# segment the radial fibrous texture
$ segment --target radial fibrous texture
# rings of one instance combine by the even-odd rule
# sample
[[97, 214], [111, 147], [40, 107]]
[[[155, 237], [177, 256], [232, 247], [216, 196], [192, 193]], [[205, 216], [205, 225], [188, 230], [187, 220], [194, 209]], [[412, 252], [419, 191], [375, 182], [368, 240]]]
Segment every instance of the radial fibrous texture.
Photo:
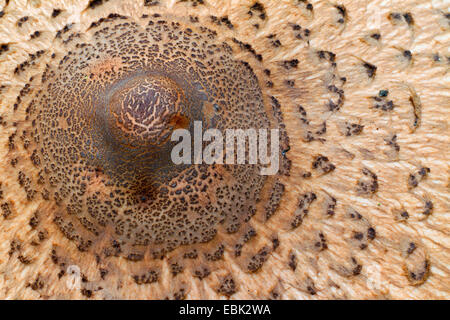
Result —
[[[4, 2], [0, 17], [0, 117], [2, 128], [0, 191], [1, 210], [0, 233], [0, 296], [14, 298], [220, 298], [357, 298], [448, 297], [448, 164], [448, 94], [448, 14], [431, 1], [424, 7], [407, 1], [394, 6], [375, 1], [370, 5], [346, 1], [331, 3], [324, 1], [147, 1], [87, 1]], [[196, 121], [201, 121], [203, 131], [210, 129], [279, 129], [279, 171], [274, 175], [261, 175], [262, 164], [174, 164], [172, 133], [179, 128], [188, 130], [195, 145]], [[366, 21], [375, 12], [378, 19]]]

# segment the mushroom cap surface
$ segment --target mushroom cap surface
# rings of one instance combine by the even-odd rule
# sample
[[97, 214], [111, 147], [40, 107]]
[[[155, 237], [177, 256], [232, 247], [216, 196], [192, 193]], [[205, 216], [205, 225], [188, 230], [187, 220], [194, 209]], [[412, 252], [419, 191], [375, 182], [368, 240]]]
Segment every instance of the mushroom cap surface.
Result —
[[[402, 1], [388, 5], [381, 1], [243, 1], [203, 0], [175, 1], [63, 1], [44, 0], [3, 2], [0, 17], [0, 171], [0, 297], [14, 299], [222, 299], [449, 299], [449, 130], [449, 18], [443, 1]], [[186, 129], [194, 135], [194, 120], [201, 120], [205, 128], [280, 129], [280, 171], [274, 176], [260, 176], [261, 165], [174, 165], [169, 158], [175, 142], [169, 139], [175, 129]]]

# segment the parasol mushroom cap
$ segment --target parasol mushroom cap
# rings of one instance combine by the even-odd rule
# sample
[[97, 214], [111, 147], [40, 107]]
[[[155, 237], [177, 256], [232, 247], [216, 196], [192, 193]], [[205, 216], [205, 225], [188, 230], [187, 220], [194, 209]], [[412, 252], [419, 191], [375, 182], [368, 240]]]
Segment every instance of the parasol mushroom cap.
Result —
[[[368, 4], [351, 1], [165, 1], [51, 1], [3, 2], [0, 17], [0, 119], [2, 124], [0, 174], [0, 296], [4, 298], [185, 299], [243, 299], [428, 298], [447, 299], [450, 285], [448, 274], [448, 130], [448, 46], [449, 26], [445, 6], [432, 1], [419, 5], [411, 0], [386, 6], [381, 0]], [[276, 128], [280, 130], [280, 170], [275, 176], [260, 176], [261, 165], [175, 165], [169, 160], [174, 143], [169, 138], [174, 130], [183, 128], [193, 133], [195, 120], [201, 120], [206, 128]]]

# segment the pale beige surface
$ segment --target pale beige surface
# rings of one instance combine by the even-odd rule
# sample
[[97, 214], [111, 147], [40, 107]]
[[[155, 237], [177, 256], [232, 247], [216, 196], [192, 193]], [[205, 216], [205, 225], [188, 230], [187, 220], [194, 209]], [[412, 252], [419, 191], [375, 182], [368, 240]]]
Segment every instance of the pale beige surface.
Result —
[[[87, 1], [11, 1], [0, 20], [0, 44], [9, 42], [9, 51], [0, 54], [0, 84], [6, 87], [0, 91], [0, 116], [7, 122], [0, 137], [0, 180], [3, 193], [1, 203], [9, 203], [12, 212], [9, 218], [0, 217], [0, 297], [10, 299], [33, 298], [85, 298], [81, 290], [69, 290], [66, 284], [68, 276], [57, 277], [61, 269], [52, 262], [51, 253], [54, 247], [67, 265], [77, 264], [89, 281], [81, 286], [93, 291], [93, 298], [165, 298], [184, 288], [187, 299], [225, 298], [216, 291], [222, 277], [231, 273], [238, 287], [231, 299], [272, 298], [274, 291], [284, 299], [376, 298], [401, 299], [448, 299], [450, 289], [449, 264], [450, 260], [449, 211], [449, 136], [448, 125], [450, 105], [449, 57], [449, 20], [443, 15], [449, 11], [444, 1], [390, 1], [340, 1], [348, 15], [343, 25], [333, 1], [313, 1], [313, 14], [299, 1], [259, 1], [265, 5], [267, 20], [249, 19], [247, 13], [253, 1], [221, 1], [205, 0], [206, 5], [193, 6], [175, 1], [160, 1], [163, 6], [143, 7], [143, 1], [111, 1], [93, 10], [85, 10]], [[41, 49], [59, 51], [53, 39], [56, 32], [69, 22], [82, 31], [98, 18], [114, 13], [137, 17], [147, 12], [169, 12], [175, 15], [228, 16], [235, 30], [220, 29], [225, 40], [233, 37], [249, 43], [263, 58], [263, 66], [270, 69], [274, 88], [266, 88], [263, 73], [257, 74], [262, 88], [279, 99], [290, 140], [288, 158], [292, 160], [291, 176], [282, 178], [286, 191], [278, 211], [266, 224], [256, 217], [251, 221], [258, 234], [247, 246], [258, 248], [277, 234], [280, 244], [257, 273], [246, 273], [227, 249], [223, 259], [215, 264], [211, 275], [201, 280], [192, 276], [188, 268], [174, 278], [168, 270], [168, 261], [160, 261], [161, 277], [157, 283], [139, 285], [130, 277], [131, 269], [141, 270], [144, 266], [134, 266], [122, 258], [114, 258], [115, 272], [104, 280], [100, 278], [99, 267], [108, 268], [109, 261], [100, 266], [90, 252], [82, 253], [51, 223], [54, 206], [42, 200], [28, 201], [16, 178], [22, 162], [15, 169], [10, 166], [11, 154], [7, 146], [9, 136], [14, 130], [10, 123], [22, 117], [11, 112], [17, 95], [30, 76], [43, 70], [48, 57], [37, 60], [36, 65], [18, 76], [12, 72], [30, 53]], [[290, 219], [297, 208], [299, 196], [311, 191], [317, 195], [301, 225], [293, 231], [289, 226]], [[361, 193], [356, 188], [365, 168], [377, 175], [378, 189], [372, 194]], [[338, 100], [327, 88], [331, 83], [343, 89], [346, 97], [339, 111], [330, 112], [326, 106], [328, 99]], [[389, 89], [388, 99], [393, 101], [395, 109], [387, 113], [373, 107], [373, 98], [382, 89]], [[319, 154], [327, 156], [337, 169], [325, 175], [311, 168], [312, 159]], [[45, 229], [46, 239], [38, 245], [31, 244], [38, 236], [38, 230], [29, 227], [29, 221], [37, 208], [41, 214], [40, 226]], [[391, 12], [411, 12], [415, 23], [409, 27], [403, 19], [396, 25], [387, 18]], [[408, 176], [423, 167], [431, 168], [429, 174], [413, 188], [408, 187]], [[361, 134], [348, 137], [342, 134], [345, 122], [357, 123], [364, 126]], [[326, 119], [326, 133], [319, 137], [326, 140], [305, 141], [306, 131], [316, 132]], [[296, 39], [293, 22], [311, 30], [309, 41]], [[336, 54], [336, 70], [316, 54], [319, 49]], [[363, 61], [377, 66], [376, 74], [371, 80], [363, 66]], [[325, 214], [331, 196], [337, 200], [334, 216]], [[414, 129], [414, 104], [419, 105], [420, 98], [420, 125]], [[298, 67], [286, 70], [281, 61], [299, 59]], [[282, 45], [278, 48], [271, 46], [267, 35], [276, 34]], [[301, 104], [305, 110], [310, 125], [303, 124], [298, 108]], [[396, 134], [399, 152], [385, 142]], [[417, 281], [407, 276], [412, 272], [425, 272], [424, 278]], [[57, 19], [49, 18], [54, 7], [65, 9]], [[324, 235], [328, 248], [318, 248], [315, 243], [320, 240], [319, 233]], [[31, 20], [18, 29], [16, 21], [27, 14]], [[426, 200], [433, 203], [432, 214], [423, 214]], [[376, 236], [373, 240], [366, 240], [369, 226], [375, 228]], [[44, 31], [39, 38], [30, 41], [28, 36], [36, 30]], [[19, 250], [9, 254], [14, 240], [22, 244]], [[398, 213], [405, 209], [410, 218], [402, 222]], [[411, 62], [402, 56], [403, 49], [412, 51]], [[245, 53], [240, 53], [251, 65], [259, 63]], [[356, 220], [349, 217], [354, 209], [364, 217]], [[296, 270], [288, 267], [292, 255], [296, 257]], [[370, 40], [370, 33], [381, 33], [380, 41]], [[362, 242], [353, 238], [356, 231], [364, 233]], [[411, 242], [417, 247], [411, 254], [406, 253]], [[295, 80], [294, 87], [287, 87], [285, 80]], [[312, 171], [311, 178], [303, 178], [304, 171]], [[434, 54], [439, 54], [440, 61], [434, 61]], [[345, 84], [338, 77], [347, 77]]]

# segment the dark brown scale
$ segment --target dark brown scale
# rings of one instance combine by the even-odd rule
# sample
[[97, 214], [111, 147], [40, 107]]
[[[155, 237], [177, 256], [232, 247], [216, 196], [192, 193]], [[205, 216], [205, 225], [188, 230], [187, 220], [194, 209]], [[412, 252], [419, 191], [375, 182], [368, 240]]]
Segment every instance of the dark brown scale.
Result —
[[219, 288], [218, 286], [217, 292], [224, 295], [229, 297], [234, 294], [237, 290], [237, 286], [235, 281], [231, 275], [228, 275], [224, 277], [220, 280]]
[[204, 5], [205, 3], [205, 1], [203, 0], [179, 0], [179, 2], [187, 2], [191, 3], [193, 7], [197, 7], [199, 5]]
[[51, 17], [54, 18], [55, 18], [61, 14], [63, 10], [61, 9], [54, 9], [52, 12]]
[[310, 295], [315, 295], [317, 293], [316, 289], [312, 286], [307, 286], [307, 289], [308, 293], [312, 294]]
[[369, 78], [374, 78], [376, 74], [377, 68], [376, 66], [367, 62], [364, 62], [363, 65]]
[[90, 0], [87, 7], [90, 9], [93, 9], [109, 1], [110, 0]]
[[359, 275], [361, 273], [362, 267], [360, 264], [357, 264], [352, 271], [352, 274], [355, 276]]
[[293, 271], [295, 271], [297, 267], [297, 258], [294, 252], [291, 252], [289, 255], [288, 260], [288, 264], [289, 268]]
[[282, 296], [275, 287], [274, 289], [272, 289], [269, 293], [269, 299], [274, 300], [279, 300], [283, 297]]
[[21, 18], [17, 21], [17, 26], [20, 27], [24, 24], [23, 23], [27, 22], [29, 19], [29, 17], [27, 16], [25, 16]]
[[344, 5], [335, 5], [335, 7], [337, 10], [340, 17], [337, 22], [341, 24], [345, 23], [347, 20], [347, 10]]
[[396, 20], [400, 20], [402, 19], [402, 15], [399, 13], [390, 13], [388, 16], [389, 19], [394, 21]]
[[429, 216], [433, 211], [433, 206], [434, 208], [432, 201], [428, 200], [426, 201], [425, 202], [424, 209], [422, 213], [424, 215]]
[[225, 249], [224, 245], [220, 245], [213, 253], [205, 253], [205, 258], [209, 261], [216, 261], [222, 259], [222, 257], [224, 253], [224, 249]]
[[376, 235], [376, 232], [374, 228], [373, 227], [369, 227], [371, 228], [368, 228], [367, 232], [367, 236], [369, 240], [371, 240], [375, 239]]
[[269, 256], [270, 250], [268, 247], [264, 247], [258, 251], [258, 253], [251, 257], [250, 261], [247, 266], [247, 270], [250, 272], [255, 272], [259, 270], [267, 260]]
[[223, 23], [230, 29], [233, 29], [234, 27], [230, 20], [229, 21], [228, 17], [224, 16], [226, 17], [223, 17], [219, 20]]
[[299, 61], [298, 59], [294, 59], [290, 60], [287, 60], [282, 62], [282, 66], [286, 69], [297, 68]]
[[337, 202], [336, 198], [332, 197], [329, 197], [329, 202], [326, 209], [326, 214], [329, 216], [333, 216], [335, 214], [335, 210]]
[[384, 141], [385, 141], [387, 145], [392, 146], [393, 149], [397, 152], [401, 151], [400, 150], [400, 146], [397, 142], [397, 135], [395, 134], [388, 138], [385, 138]]
[[359, 135], [362, 131], [364, 127], [365, 126], [353, 123], [346, 123], [345, 128], [345, 136], [350, 136]]
[[425, 167], [421, 167], [417, 172], [409, 174], [408, 180], [408, 184], [409, 188], [414, 188], [418, 186], [419, 182], [426, 178], [429, 172], [430, 172], [430, 168]]
[[156, 282], [159, 280], [159, 274], [158, 272], [154, 270], [151, 270], [146, 273], [132, 276], [133, 280], [138, 284], [140, 285], [143, 284], [148, 284]]
[[294, 218], [291, 223], [291, 227], [293, 228], [297, 228], [298, 227], [302, 224], [303, 220], [307, 215], [308, 214], [311, 203], [317, 199], [317, 196], [312, 192], [308, 192], [299, 197], [299, 200], [297, 208], [295, 212], [294, 213]]
[[160, 4], [161, 3], [157, 0], [144, 0], [144, 6], [156, 6]]
[[401, 217], [406, 220], [407, 219], [409, 218], [409, 213], [406, 211], [402, 211], [400, 214]]
[[83, 288], [82, 290], [81, 288], [81, 294], [87, 297], [88, 298], [94, 297], [93, 296], [93, 291], [88, 289]]
[[41, 280], [40, 275], [38, 275], [36, 279], [31, 283], [28, 285], [32, 290], [37, 291], [43, 289], [45, 284], [44, 283], [42, 279]]
[[1, 54], [8, 51], [9, 49], [9, 45], [7, 44], [1, 44], [0, 47], [0, 54]]
[[273, 239], [272, 237], [272, 250], [276, 250], [280, 245], [280, 239], [279, 241], [278, 237], [274, 237]]
[[414, 25], [414, 21], [413, 17], [411, 13], [407, 12], [408, 13], [404, 13], [403, 16], [405, 20], [406, 23], [410, 26]]
[[0, 207], [2, 211], [2, 216], [6, 219], [10, 217], [12, 213], [10, 205], [8, 202], [3, 202]]
[[38, 226], [39, 222], [39, 217], [37, 212], [35, 212], [31, 218], [29, 222], [30, 227], [33, 229], [34, 229]]
[[408, 278], [410, 282], [414, 285], [419, 285], [426, 281], [429, 275], [430, 271], [430, 265], [429, 261], [426, 259], [417, 265], [413, 266], [415, 268], [412, 270], [408, 270]]
[[407, 50], [404, 50], [403, 53], [403, 57], [408, 60], [410, 61], [412, 59], [412, 55], [411, 51]]
[[194, 276], [202, 280], [203, 279], [209, 276], [211, 272], [208, 267], [204, 266], [202, 266], [200, 267], [194, 271]]
[[379, 40], [381, 39], [381, 35], [378, 33], [374, 33], [370, 35], [371, 38], [378, 41]]
[[30, 35], [31, 40], [32, 39], [35, 39], [39, 37], [40, 37], [41, 33], [40, 31], [35, 31], [34, 33]]
[[279, 203], [283, 194], [285, 190], [285, 186], [281, 183], [277, 182], [274, 186], [271, 192], [271, 194], [268, 202], [265, 208], [265, 219], [267, 220], [275, 213], [279, 206]]
[[250, 7], [250, 11], [247, 13], [252, 17], [254, 12], [261, 20], [265, 20], [266, 18], [266, 14], [264, 6], [261, 3], [257, 2], [255, 4]]
[[410, 242], [408, 246], [407, 253], [409, 255], [413, 253], [416, 249], [417, 248], [415, 243], [414, 242]]
[[377, 175], [375, 174], [371, 171], [366, 168], [365, 167], [362, 171], [364, 177], [359, 180], [358, 180], [356, 189], [358, 193], [367, 194], [372, 194], [378, 191], [378, 182]]
[[332, 172], [336, 168], [334, 164], [330, 162], [330, 161], [327, 156], [319, 155], [315, 157], [312, 163], [312, 168], [320, 171], [323, 173], [327, 173]]
[[336, 55], [333, 52], [320, 50], [320, 51], [317, 52], [318, 57], [321, 59], [326, 60], [330, 62], [335, 62]]
[[173, 276], [177, 276], [176, 275], [183, 272], [184, 268], [183, 266], [178, 263], [174, 263], [170, 264], [170, 270]]
[[316, 242], [314, 246], [319, 250], [324, 250], [328, 248], [327, 241], [323, 233], [321, 232], [319, 232], [319, 241]]

